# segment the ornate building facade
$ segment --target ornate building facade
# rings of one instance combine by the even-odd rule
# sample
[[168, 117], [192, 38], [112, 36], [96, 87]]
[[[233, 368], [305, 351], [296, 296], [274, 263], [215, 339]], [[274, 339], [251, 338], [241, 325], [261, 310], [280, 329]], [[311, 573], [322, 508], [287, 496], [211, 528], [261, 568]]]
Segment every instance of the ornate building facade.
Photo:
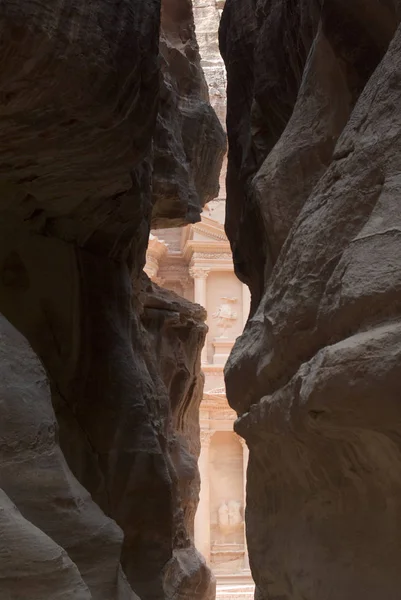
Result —
[[249, 567], [244, 525], [245, 491], [248, 450], [245, 442], [234, 433], [233, 425], [236, 415], [227, 402], [224, 385], [224, 366], [236, 338], [241, 333], [249, 312], [250, 304], [249, 290], [235, 277], [230, 247], [222, 224], [225, 206], [223, 200], [208, 204], [200, 222], [182, 229], [159, 230], [151, 235], [145, 271], [155, 282], [205, 307], [208, 315], [207, 322], [209, 330], [202, 355], [202, 367], [205, 377], [204, 393], [200, 414], [201, 438], [201, 452], [199, 460], [201, 479], [200, 501], [195, 521], [195, 543], [216, 575], [218, 587], [218, 598], [253, 598], [253, 587]]
[[[254, 587], [249, 568], [244, 525], [245, 492], [248, 451], [246, 444], [232, 431], [236, 414], [228, 405], [225, 392], [223, 369], [236, 337], [242, 332], [250, 307], [249, 290], [235, 277], [230, 246], [224, 231], [226, 158], [221, 173], [219, 198], [206, 206], [200, 222], [182, 229], [157, 230], [150, 237], [145, 271], [155, 282], [207, 308], [209, 331], [202, 355], [202, 366], [205, 377], [204, 394], [200, 412], [201, 446], [199, 465], [201, 480], [200, 500], [195, 521], [195, 544], [217, 576], [217, 600], [251, 600], [254, 596]], [[210, 100], [225, 130], [226, 108], [226, 75], [218, 44], [219, 23], [225, 0], [192, 0], [196, 32], [205, 76], [208, 84]]]

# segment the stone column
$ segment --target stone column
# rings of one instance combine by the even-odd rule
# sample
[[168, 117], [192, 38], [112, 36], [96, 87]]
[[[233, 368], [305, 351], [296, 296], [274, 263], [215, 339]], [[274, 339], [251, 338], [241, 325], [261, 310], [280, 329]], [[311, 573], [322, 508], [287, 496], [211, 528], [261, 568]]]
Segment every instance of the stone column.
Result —
[[201, 451], [198, 463], [200, 473], [201, 483], [199, 502], [195, 518], [195, 546], [206, 560], [207, 564], [210, 564], [211, 537], [210, 532], [210, 492], [209, 469], [209, 452], [210, 444], [214, 431], [206, 430], [201, 430]]
[[242, 304], [243, 322], [243, 326], [245, 327], [249, 314], [250, 310], [251, 300], [250, 291], [247, 285], [246, 284], [242, 284]]
[[[206, 308], [207, 301], [206, 288], [206, 283], [207, 279], [210, 269], [203, 267], [198, 267], [194, 266], [190, 268], [190, 274], [194, 281], [194, 302]], [[207, 363], [207, 335], [206, 337], [204, 347], [203, 346], [201, 357], [201, 361], [202, 365]]]
[[[246, 494], [247, 472], [248, 463], [249, 459], [249, 450], [245, 440], [243, 438], [239, 438], [241, 444], [243, 449], [243, 496], [244, 516], [245, 519]], [[243, 570], [249, 570], [249, 558], [247, 544], [245, 522], [244, 525], [244, 553]]]

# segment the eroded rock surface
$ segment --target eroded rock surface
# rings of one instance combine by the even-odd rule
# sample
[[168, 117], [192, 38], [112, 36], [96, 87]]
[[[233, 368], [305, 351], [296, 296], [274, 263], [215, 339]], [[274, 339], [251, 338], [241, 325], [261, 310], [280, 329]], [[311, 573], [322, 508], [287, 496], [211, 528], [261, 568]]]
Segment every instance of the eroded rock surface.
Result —
[[210, 101], [221, 123], [225, 128], [226, 114], [226, 80], [225, 67], [220, 52], [218, 42], [218, 31], [224, 0], [193, 0], [193, 6], [194, 18], [196, 29], [196, 35], [201, 55], [201, 64], [208, 84]]
[[[205, 77], [208, 86], [210, 102], [216, 113], [224, 129], [226, 128], [226, 109], [227, 103], [226, 90], [227, 84], [225, 66], [219, 48], [218, 38], [219, 24], [225, 0], [192, 0], [195, 26], [196, 28], [196, 36], [201, 56], [201, 64]], [[219, 199], [215, 201], [215, 207], [219, 202], [219, 207], [222, 211], [226, 193], [225, 189], [226, 183], [227, 158], [225, 154], [220, 174], [219, 185], [220, 183]], [[208, 205], [211, 208], [213, 204]]]
[[161, 21], [160, 56], [163, 78], [161, 82], [160, 99], [155, 139], [153, 186], [153, 204], [152, 227], [176, 226], [199, 221], [202, 206], [217, 196], [219, 191], [218, 183], [225, 144], [225, 137], [210, 103], [208, 89], [200, 64], [200, 57], [194, 27], [194, 20], [191, 0], [164, 0], [162, 4]]
[[[6, 491], [27, 522], [38, 528], [29, 534], [45, 541], [43, 550], [50, 558], [60, 556], [57, 565], [68, 584], [60, 581], [60, 599], [76, 588], [76, 598], [126, 599], [119, 583], [119, 553], [133, 592], [143, 600], [194, 597], [183, 591], [191, 578], [201, 584], [199, 599], [206, 599], [213, 583], [203, 562], [191, 545], [191, 520], [197, 495], [196, 446], [188, 449], [187, 427], [196, 431], [195, 417], [200, 369], [197, 344], [191, 344], [185, 390], [167, 389], [152, 340], [141, 319], [144, 313], [142, 273], [150, 225], [166, 227], [196, 221], [205, 202], [218, 193], [218, 171], [224, 151], [224, 134], [208, 102], [207, 88], [201, 73], [190, 0], [142, 0], [75, 4], [67, 0], [58, 4], [25, 1], [16, 3], [0, 2], [1, 60], [0, 91], [0, 311], [24, 335], [46, 369], [60, 431], [58, 447], [50, 430], [46, 443], [52, 447], [53, 457], [45, 455], [52, 482], [37, 468], [36, 494], [47, 493], [43, 506], [24, 506], [23, 482], [10, 473]], [[66, 508], [65, 522], [45, 509], [59, 493], [62, 485], [67, 504], [78, 498], [79, 514]], [[43, 417], [32, 412], [33, 424], [14, 407], [19, 429], [39, 427], [39, 420], [54, 423], [50, 408], [43, 399]], [[165, 574], [178, 551], [182, 557], [172, 579]], [[180, 426], [174, 427], [175, 405], [180, 406]], [[16, 511], [10, 517], [17, 528], [23, 525]], [[104, 523], [93, 538], [90, 533], [95, 524]], [[186, 471], [185, 485], [178, 475], [180, 468]], [[202, 335], [189, 333], [201, 343]], [[204, 331], [201, 321], [193, 329]]]
[[226, 368], [227, 397], [240, 416], [235, 427], [249, 445], [247, 528], [250, 561], [259, 600], [351, 600], [398, 599], [401, 580], [398, 564], [401, 551], [401, 536], [396, 526], [401, 514], [401, 408], [397, 384], [400, 368], [400, 306], [401, 266], [398, 247], [401, 232], [399, 214], [401, 127], [401, 59], [400, 4], [362, 0], [356, 3], [266, 0], [237, 2], [227, 0], [219, 38], [228, 73], [228, 114], [229, 158], [227, 184], [227, 229], [232, 245], [238, 275], [252, 287], [252, 314]]
[[143, 305], [141, 321], [148, 335], [146, 356], [149, 372], [158, 383], [159, 405], [169, 407], [165, 425], [167, 430], [171, 477], [173, 481], [174, 502], [173, 529], [174, 549], [173, 556], [165, 568], [163, 585], [166, 598], [204, 600], [214, 600], [216, 587], [215, 580], [204, 559], [194, 547], [194, 521], [199, 495], [200, 480], [197, 464], [200, 451], [199, 407], [202, 397], [204, 378], [200, 369], [201, 353], [207, 331], [205, 309], [184, 299], [173, 292], [159, 287], [144, 276], [141, 298]]
[[123, 539], [122, 531], [111, 519], [107, 518], [72, 474], [57, 442], [57, 427], [48, 384], [43, 368], [25, 339], [0, 315], [0, 391], [2, 419], [0, 425], [0, 479], [2, 490], [1, 512], [7, 517], [7, 525], [2, 525], [0, 570], [1, 592], [5, 598], [26, 598], [29, 590], [29, 598], [85, 598], [133, 600], [134, 596], [121, 570], [120, 557]]

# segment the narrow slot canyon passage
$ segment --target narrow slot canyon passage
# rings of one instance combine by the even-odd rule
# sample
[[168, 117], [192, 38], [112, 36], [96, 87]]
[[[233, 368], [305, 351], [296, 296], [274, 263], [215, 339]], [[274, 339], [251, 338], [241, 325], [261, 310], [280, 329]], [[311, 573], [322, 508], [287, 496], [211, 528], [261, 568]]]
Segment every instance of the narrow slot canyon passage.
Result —
[[224, 367], [235, 340], [242, 332], [250, 310], [250, 297], [248, 287], [239, 281], [235, 275], [229, 243], [225, 235], [223, 225], [225, 202], [223, 197], [205, 206], [200, 222], [185, 228], [154, 230], [150, 236], [145, 271], [157, 285], [205, 308], [207, 313], [206, 322], [208, 330], [201, 356], [201, 366], [204, 377], [203, 397], [200, 406], [200, 454], [199, 458], [200, 486], [199, 503], [194, 522], [194, 541], [196, 547], [204, 557], [216, 578], [217, 586], [217, 598], [229, 598], [231, 593], [237, 599], [251, 600], [254, 595], [254, 587], [250, 571], [245, 534], [246, 473], [248, 460], [248, 449], [246, 443], [232, 429], [237, 414], [229, 407], [225, 393]]
[[401, 11], [401, 0], [99, 0], [95, 2], [0, 0], [0, 551], [0, 600], [401, 600], [401, 251]]
[[[145, 271], [157, 285], [205, 308], [208, 330], [201, 355], [201, 365], [204, 376], [203, 396], [200, 406], [200, 453], [198, 465], [200, 474], [199, 503], [194, 522], [194, 543], [216, 578], [216, 598], [252, 600], [254, 596], [254, 586], [250, 571], [245, 532], [246, 473], [248, 459], [248, 449], [244, 440], [232, 430], [236, 415], [227, 402], [224, 380], [224, 367], [236, 339], [242, 332], [250, 311], [250, 294], [248, 286], [238, 280], [235, 274], [230, 245], [224, 230], [226, 206], [225, 187], [227, 172], [227, 158], [225, 154], [219, 179], [219, 194], [205, 206], [199, 222], [182, 228], [156, 229], [151, 232], [147, 253]], [[202, 67], [208, 87], [210, 101], [224, 130], [226, 126], [226, 71], [218, 46], [218, 31], [224, 2], [193, 0], [194, 20]]]

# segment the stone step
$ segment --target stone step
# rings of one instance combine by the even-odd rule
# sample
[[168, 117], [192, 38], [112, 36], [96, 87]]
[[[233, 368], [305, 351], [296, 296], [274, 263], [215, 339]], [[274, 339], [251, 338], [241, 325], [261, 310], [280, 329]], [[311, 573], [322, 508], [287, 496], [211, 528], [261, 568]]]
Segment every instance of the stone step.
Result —
[[217, 586], [216, 600], [254, 600], [254, 585], [245, 586], [239, 585], [234, 586]]

